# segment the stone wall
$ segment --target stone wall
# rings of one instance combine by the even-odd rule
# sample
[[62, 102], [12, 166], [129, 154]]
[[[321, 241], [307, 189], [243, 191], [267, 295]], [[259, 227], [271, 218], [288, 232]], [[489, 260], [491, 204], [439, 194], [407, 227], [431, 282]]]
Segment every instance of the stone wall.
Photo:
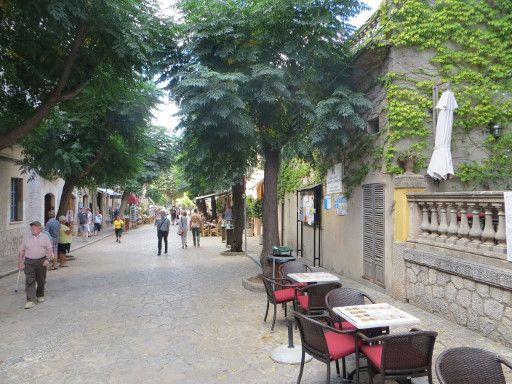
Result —
[[405, 265], [405, 290], [406, 298], [410, 303], [483, 334], [508, 346], [512, 346], [512, 297], [511, 292], [512, 272], [506, 265], [502, 268], [471, 262], [414, 249], [406, 249], [404, 253]]
[[21, 241], [26, 230], [25, 228], [14, 228], [0, 232], [0, 276], [13, 271], [17, 269], [18, 252]]

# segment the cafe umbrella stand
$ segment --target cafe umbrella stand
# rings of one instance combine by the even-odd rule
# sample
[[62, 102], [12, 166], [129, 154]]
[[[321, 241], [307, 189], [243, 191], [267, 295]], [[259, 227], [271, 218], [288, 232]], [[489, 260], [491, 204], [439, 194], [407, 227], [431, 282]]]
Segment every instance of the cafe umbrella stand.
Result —
[[[274, 349], [271, 354], [271, 358], [276, 362], [282, 364], [286, 364], [297, 365], [301, 363], [302, 353], [302, 345], [295, 345], [293, 341], [293, 333], [294, 319], [287, 319], [288, 335], [288, 345], [282, 345]], [[310, 362], [313, 358], [307, 354], [305, 356], [305, 362]]]

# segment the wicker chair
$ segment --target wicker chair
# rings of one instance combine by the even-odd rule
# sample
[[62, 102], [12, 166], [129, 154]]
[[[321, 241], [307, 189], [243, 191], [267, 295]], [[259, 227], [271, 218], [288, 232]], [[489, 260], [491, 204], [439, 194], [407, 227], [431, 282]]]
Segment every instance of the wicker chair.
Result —
[[500, 384], [506, 384], [505, 377], [502, 368], [503, 364], [512, 370], [512, 363], [492, 352], [477, 348], [467, 347], [460, 347], [446, 350], [439, 355], [436, 364], [436, 373], [439, 380], [440, 384], [481, 384], [485, 383]]
[[370, 338], [360, 332], [356, 335], [363, 341], [357, 352], [361, 351], [367, 357], [368, 365], [369, 383], [373, 384], [373, 373], [381, 374], [385, 382], [386, 379], [399, 380], [408, 379], [427, 376], [429, 384], [433, 384], [432, 377], [432, 356], [437, 332], [425, 331], [414, 329], [407, 333], [401, 333], [386, 335]]
[[[337, 373], [340, 374], [339, 365], [339, 359], [342, 359], [344, 363], [346, 357], [356, 352], [356, 344], [355, 331], [349, 330], [341, 330], [333, 328], [315, 319], [324, 317], [320, 316], [314, 316], [310, 317], [297, 313], [293, 313], [300, 332], [302, 347], [302, 356], [300, 369], [297, 384], [300, 384], [304, 368], [306, 353], [327, 365], [327, 372], [326, 383], [330, 383], [331, 373], [331, 362], [335, 360]], [[343, 377], [346, 377], [345, 364], [343, 364]]]
[[297, 287], [297, 293], [296, 297], [300, 308], [302, 309], [304, 313], [309, 314], [321, 312], [327, 310], [325, 298], [328, 293], [333, 290], [341, 287], [341, 283], [326, 283], [324, 284], [315, 284], [307, 286]]
[[327, 294], [325, 299], [329, 314], [336, 328], [345, 329], [356, 329], [350, 322], [346, 321], [333, 311], [333, 307], [341, 307], [357, 305], [364, 305], [367, 301], [374, 304], [374, 301], [367, 295], [361, 291], [353, 288], [338, 288], [331, 291]]
[[294, 310], [295, 308], [295, 286], [291, 284], [288, 280], [284, 279], [273, 279], [262, 274], [259, 275], [262, 280], [266, 290], [267, 298], [267, 305], [264, 320], [266, 322], [268, 315], [270, 302], [274, 305], [273, 315], [273, 319], [272, 323], [271, 330], [273, 330], [275, 325], [277, 308], [277, 304], [284, 304], [285, 317], [287, 317], [287, 303], [292, 301]]
[[301, 273], [310, 272], [312, 271], [310, 267], [306, 264], [301, 261], [297, 260], [293, 261], [290, 261], [283, 264], [282, 265], [282, 275], [286, 278], [289, 273]]

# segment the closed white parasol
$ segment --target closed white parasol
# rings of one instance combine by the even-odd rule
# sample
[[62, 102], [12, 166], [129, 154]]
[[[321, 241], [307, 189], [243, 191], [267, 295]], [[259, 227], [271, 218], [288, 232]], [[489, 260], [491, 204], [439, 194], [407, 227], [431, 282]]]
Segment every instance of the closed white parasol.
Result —
[[446, 180], [450, 174], [453, 176], [454, 172], [451, 151], [451, 142], [454, 110], [458, 107], [454, 94], [449, 90], [443, 91], [443, 93], [436, 107], [439, 111], [436, 129], [434, 150], [428, 167], [427, 174], [436, 180]]

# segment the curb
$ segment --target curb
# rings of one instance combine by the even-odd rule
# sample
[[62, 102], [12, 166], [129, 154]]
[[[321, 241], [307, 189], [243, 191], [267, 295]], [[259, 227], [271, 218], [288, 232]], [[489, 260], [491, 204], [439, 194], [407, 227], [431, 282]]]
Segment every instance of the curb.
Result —
[[245, 252], [238, 252], [224, 251], [219, 254], [222, 256], [230, 257], [233, 256], [245, 256]]
[[252, 282], [248, 280], [250, 278], [242, 278], [242, 286], [246, 289], [253, 292], [263, 293], [265, 292], [265, 288], [263, 284], [260, 284]]

